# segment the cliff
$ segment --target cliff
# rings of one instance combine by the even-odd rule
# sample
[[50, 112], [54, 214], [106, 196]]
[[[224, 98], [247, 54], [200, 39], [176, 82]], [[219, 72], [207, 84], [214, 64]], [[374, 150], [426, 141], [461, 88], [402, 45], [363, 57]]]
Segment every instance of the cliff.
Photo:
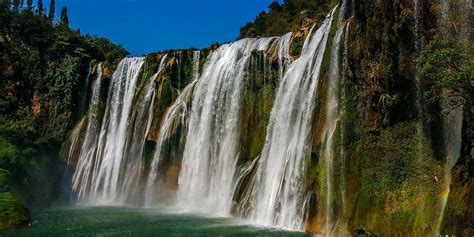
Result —
[[[271, 4], [269, 12], [261, 13], [255, 20], [241, 29], [240, 41], [224, 45], [214, 45], [202, 50], [188, 49], [152, 53], [142, 58], [126, 58], [120, 64], [103, 56], [78, 58], [76, 72], [67, 74], [71, 64], [59, 66], [54, 78], [70, 78], [65, 83], [75, 95], [68, 102], [75, 105], [86, 97], [84, 117], [77, 107], [64, 110], [67, 115], [64, 123], [57, 109], [44, 112], [43, 118], [48, 118], [49, 125], [37, 124], [38, 131], [54, 125], [64, 137], [64, 131], [71, 129], [72, 121], [79, 121], [64, 143], [62, 152], [71, 167], [72, 189], [78, 201], [93, 202], [97, 195], [107, 196], [115, 202], [148, 205], [155, 203], [170, 204], [185, 200], [191, 205], [202, 199], [224, 209], [216, 211], [286, 228], [330, 235], [412, 235], [421, 236], [437, 234], [469, 235], [473, 233], [472, 198], [473, 194], [472, 163], [473, 126], [472, 117], [472, 59], [462, 52], [473, 52], [471, 37], [453, 37], [462, 31], [450, 32], [446, 24], [451, 22], [460, 28], [471, 20], [442, 18], [443, 5], [429, 1], [394, 0], [382, 1], [306, 1], [288, 0], [283, 4]], [[277, 213], [269, 218], [254, 212], [261, 204], [257, 198], [268, 198], [265, 188], [265, 174], [261, 167], [267, 160], [281, 156], [283, 161], [282, 177], [276, 192], [277, 204], [269, 208], [268, 213]], [[107, 172], [120, 174], [116, 180], [98, 173], [95, 188], [88, 186], [81, 172], [88, 172], [87, 164], [82, 163], [119, 157], [125, 165], [114, 169], [109, 166], [99, 167]], [[28, 89], [26, 109], [38, 114], [54, 102], [42, 104], [40, 98], [46, 91]], [[289, 105], [278, 107], [287, 86], [299, 79], [305, 82]], [[108, 144], [111, 140], [125, 147], [113, 155], [91, 155], [87, 151], [109, 150]], [[85, 70], [87, 60], [92, 60], [88, 85], [77, 83]], [[284, 122], [274, 115], [285, 116], [290, 121], [304, 121], [293, 126], [278, 126]], [[106, 181], [115, 187], [117, 193], [101, 189]], [[100, 84], [97, 94], [86, 96], [78, 91], [91, 91]], [[281, 135], [289, 140], [273, 138], [281, 129], [289, 133]], [[126, 116], [127, 123], [114, 122], [115, 116]], [[201, 188], [184, 187], [187, 180], [196, 181], [194, 185]], [[283, 152], [271, 144], [282, 141]], [[256, 39], [242, 39], [249, 37], [270, 37], [276, 35], [283, 37]], [[461, 6], [446, 4], [448, 12]], [[117, 104], [131, 104], [128, 111]], [[271, 171], [281, 168], [270, 162]], [[452, 74], [445, 74], [443, 70], [446, 66]], [[302, 94], [315, 99], [301, 98]], [[331, 27], [317, 31], [324, 25]], [[107, 129], [114, 126], [118, 132]], [[123, 89], [123, 96], [116, 96]], [[294, 208], [285, 208], [294, 203]]]

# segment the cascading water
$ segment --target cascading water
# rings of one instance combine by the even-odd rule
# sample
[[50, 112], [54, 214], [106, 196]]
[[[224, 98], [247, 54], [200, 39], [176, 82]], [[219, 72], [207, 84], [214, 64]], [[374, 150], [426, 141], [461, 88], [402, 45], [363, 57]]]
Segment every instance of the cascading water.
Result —
[[[443, 105], [444, 103], [445, 110], [449, 110], [449, 112], [443, 116], [443, 126], [445, 153], [445, 161], [443, 173], [444, 173], [442, 190], [440, 202], [440, 214], [437, 221], [437, 232], [435, 235], [441, 234], [443, 220], [447, 205], [451, 189], [452, 175], [452, 170], [456, 164], [461, 155], [462, 143], [462, 132], [464, 112], [464, 102], [451, 98], [444, 98]], [[444, 35], [449, 35], [451, 31], [453, 25], [456, 33], [453, 36], [463, 43], [469, 43], [471, 39], [471, 35], [470, 14], [472, 14], [472, 0], [466, 0], [454, 1], [444, 0], [441, 2], [442, 6], [442, 21], [444, 26], [442, 29]], [[456, 24], [451, 21], [453, 17], [457, 19], [459, 25], [456, 28]], [[455, 104], [460, 105], [453, 109], [449, 109], [450, 104]], [[457, 16], [453, 16], [453, 9], [456, 15]], [[449, 93], [448, 91], [444, 91], [445, 93]]]
[[[344, 24], [345, 0], [340, 7], [338, 26], [331, 46], [327, 93], [320, 110], [325, 112], [322, 127], [313, 127], [315, 109], [318, 98], [319, 79], [333, 19], [335, 8], [319, 28], [313, 28], [305, 41], [301, 57], [295, 62], [289, 54], [292, 32], [279, 38], [247, 39], [224, 45], [211, 53], [201, 76], [199, 71], [200, 51], [193, 52], [193, 80], [185, 87], [181, 73], [187, 70], [186, 57], [183, 61], [182, 51], [175, 53], [176, 78], [170, 82], [171, 88], [181, 90], [175, 102], [167, 109], [160, 125], [157, 143], [148, 173], [143, 158], [146, 136], [150, 133], [155, 102], [156, 80], [166, 63], [166, 56], [162, 58], [158, 72], [145, 82], [140, 82], [139, 75], [145, 58], [126, 58], [119, 65], [110, 82], [107, 103], [101, 103], [101, 89], [107, 81], [101, 79], [102, 63], [98, 68], [98, 77], [93, 85], [91, 107], [86, 115], [72, 133], [68, 164], [77, 163], [73, 179], [73, 188], [80, 203], [92, 204], [123, 204], [133, 198], [144, 199], [147, 207], [156, 205], [159, 201], [161, 170], [168, 151], [179, 146], [177, 153], [183, 152], [181, 166], [173, 164], [180, 170], [176, 195], [176, 205], [186, 210], [226, 216], [233, 210], [233, 201], [245, 202], [244, 210], [236, 208], [238, 212], [256, 224], [281, 227], [292, 230], [304, 230], [310, 205], [317, 205], [321, 223], [321, 232], [327, 236], [338, 235], [349, 235], [347, 220], [341, 220], [346, 209], [344, 177], [336, 177], [339, 162], [344, 176], [344, 147], [339, 147], [338, 141], [344, 137], [341, 120], [344, 112], [343, 99], [344, 95], [341, 50], [344, 32], [350, 27]], [[246, 70], [255, 70], [258, 80], [263, 64], [263, 85], [269, 86], [265, 80], [272, 71], [274, 57], [278, 57], [279, 88], [272, 109], [264, 146], [259, 157], [250, 161], [239, 158], [241, 94]], [[454, 112], [445, 118], [445, 144], [447, 151], [441, 216], [437, 225], [441, 225], [451, 182], [451, 171], [461, 154], [462, 109]], [[321, 203], [310, 204], [311, 188], [306, 183], [308, 157], [311, 151], [311, 131], [320, 128], [323, 141], [320, 160], [321, 167], [318, 197]], [[419, 54], [422, 45], [423, 11], [420, 0], [414, 0], [415, 21], [415, 57]], [[416, 109], [421, 122], [423, 112], [420, 96], [420, 81], [416, 77]], [[147, 181], [143, 196], [141, 183]], [[242, 185], [237, 194], [236, 185]], [[170, 138], [183, 138], [177, 142]], [[254, 51], [266, 51], [256, 55]]]
[[[92, 89], [92, 94], [90, 100], [88, 116], [84, 116], [76, 127], [71, 135], [71, 144], [69, 149], [68, 156], [67, 164], [70, 165], [72, 164], [74, 159], [78, 152], [82, 152], [82, 148], [81, 137], [83, 131], [83, 127], [87, 125], [86, 133], [92, 129], [92, 126], [97, 127], [96, 123], [97, 121], [97, 116], [98, 110], [97, 106], [100, 95], [102, 84], [102, 67], [103, 63], [99, 63], [97, 66], [97, 74], [96, 79], [94, 85]], [[92, 64], [90, 64], [87, 79], [85, 80], [89, 81], [91, 80], [91, 74]], [[87, 82], [88, 86], [90, 85], [90, 82]]]
[[[67, 155], [67, 166], [63, 176], [63, 180], [67, 180], [72, 179], [72, 175], [70, 167], [73, 167], [77, 165], [77, 160], [78, 154], [82, 153], [83, 137], [84, 133], [90, 131], [96, 127], [97, 117], [97, 103], [95, 103], [100, 95], [100, 91], [102, 80], [102, 63], [99, 63], [97, 67], [97, 76], [92, 91], [91, 102], [88, 108], [88, 116], [84, 116], [80, 121], [75, 127], [71, 135], [70, 139], [71, 141]], [[76, 199], [73, 191], [69, 189], [71, 184], [67, 183], [67, 201], [73, 201]], [[91, 65], [90, 65], [86, 81], [89, 81], [87, 87], [91, 86], [90, 85], [91, 75]], [[81, 105], [81, 110], [86, 110], [85, 105]], [[80, 101], [85, 103], [86, 99]], [[83, 90], [87, 91], [88, 89]], [[88, 95], [84, 95], [84, 97]]]
[[307, 202], [307, 196], [304, 185], [305, 165], [305, 160], [308, 154], [308, 139], [312, 114], [319, 80], [319, 75], [328, 37], [332, 22], [333, 11], [318, 30], [310, 33], [304, 45], [301, 57], [290, 65], [288, 70], [280, 84], [275, 102], [272, 111], [265, 144], [255, 173], [248, 190], [249, 199], [252, 203], [249, 218], [257, 224], [272, 225], [295, 230], [302, 230], [304, 226]]
[[68, 151], [68, 153], [67, 164], [69, 169], [69, 166], [73, 165], [74, 161], [73, 161], [77, 152], [80, 152], [81, 136], [83, 129], [86, 124], [88, 124], [88, 120], [87, 117], [83, 117], [74, 129], [71, 135], [71, 144]]
[[222, 46], [210, 55], [207, 63], [194, 91], [192, 106], [182, 164], [177, 195], [177, 202], [178, 206], [187, 210], [223, 215], [229, 215], [232, 201], [232, 190], [236, 166], [238, 140], [239, 136], [237, 127], [240, 95], [244, 70], [253, 50], [265, 50], [274, 38], [265, 38], [263, 39], [245, 39]]
[[[77, 199], [82, 202], [86, 197], [86, 193], [88, 190], [87, 186], [89, 181], [87, 178], [90, 174], [90, 170], [92, 165], [91, 160], [86, 158], [94, 156], [97, 140], [97, 135], [99, 131], [100, 121], [98, 105], [98, 102], [100, 98], [100, 93], [102, 85], [102, 63], [99, 63], [97, 71], [97, 78], [93, 87], [91, 100], [87, 117], [87, 122], [84, 140], [80, 146], [80, 151], [77, 162], [76, 169], [72, 179], [73, 189], [76, 193]], [[74, 142], [71, 145], [71, 149], [77, 149], [76, 147], [80, 143]], [[78, 137], [73, 136], [72, 141], [77, 141]], [[72, 157], [69, 157], [68, 162], [70, 164]], [[70, 152], [70, 156], [74, 155], [74, 152]], [[78, 127], [82, 126], [80, 123]]]
[[[325, 177], [326, 181], [325, 185], [326, 201], [324, 210], [325, 214], [325, 228], [324, 228], [326, 236], [329, 236], [334, 229], [335, 224], [333, 207], [334, 203], [334, 160], [338, 154], [335, 145], [335, 140], [339, 134], [335, 132], [340, 125], [342, 113], [341, 93], [342, 81], [340, 67], [341, 62], [340, 57], [341, 51], [340, 53], [343, 32], [346, 27], [344, 23], [345, 2], [344, 0], [339, 11], [338, 29], [334, 38], [331, 50], [331, 59], [328, 86], [328, 103], [326, 107], [326, 116], [324, 128], [327, 128], [324, 134], [325, 141], [325, 145], [323, 149], [323, 161], [325, 165]], [[344, 195], [340, 198], [344, 201]]]
[[83, 115], [86, 109], [87, 109], [88, 101], [90, 94], [90, 90], [89, 88], [91, 83], [92, 77], [91, 78], [92, 66], [92, 62], [89, 64], [87, 77], [85, 79], [83, 88], [81, 92], [81, 100], [79, 104], [79, 114]]
[[281, 37], [281, 38], [278, 43], [278, 57], [279, 69], [280, 77], [278, 78], [282, 79], [287, 68], [287, 67], [293, 60], [289, 53], [289, 49], [293, 34], [293, 33], [290, 32]]
[[[421, 50], [423, 38], [422, 25], [423, 27], [423, 10], [421, 0], [414, 0], [414, 4], [415, 26], [415, 60], [416, 70], [418, 70], [419, 66], [418, 58]], [[422, 132], [423, 122], [423, 107], [421, 103], [421, 84], [419, 76], [415, 72], [415, 83], [416, 93], [415, 104], [417, 112], [417, 116], [420, 120], [420, 125], [419, 132]], [[421, 150], [422, 144], [418, 144]]]
[[[445, 115], [443, 120], [444, 126], [444, 137], [446, 154], [446, 158], [444, 167], [443, 190], [441, 196], [441, 209], [440, 214], [437, 225], [439, 232], [441, 227], [450, 192], [450, 189], [452, 177], [452, 170], [456, 164], [461, 155], [462, 143], [463, 110], [462, 105], [461, 108], [454, 109], [450, 113]], [[438, 236], [441, 233], [437, 233]]]
[[[163, 117], [160, 128], [157, 144], [146, 180], [144, 197], [146, 206], [155, 206], [159, 200], [161, 172], [160, 167], [164, 155], [163, 148], [179, 127], [184, 128], [184, 147], [176, 194], [176, 205], [186, 211], [207, 213], [224, 216], [230, 215], [237, 179], [243, 175], [251, 177], [249, 186], [245, 191], [249, 209], [246, 216], [257, 224], [276, 226], [293, 230], [303, 230], [306, 220], [309, 194], [305, 188], [306, 160], [309, 153], [309, 137], [319, 82], [320, 72], [333, 19], [334, 9], [317, 31], [314, 26], [305, 42], [301, 57], [295, 62], [289, 54], [292, 32], [280, 37], [256, 39], [245, 39], [222, 46], [211, 53], [201, 75], [199, 75], [200, 51], [195, 51], [193, 59], [193, 80], [180, 93], [176, 100]], [[158, 72], [145, 82], [140, 82], [139, 75], [145, 58], [125, 58], [119, 65], [110, 82], [105, 109], [100, 110], [98, 106], [91, 106], [87, 116], [79, 126], [85, 127], [84, 133], [78, 128], [73, 143], [81, 143], [73, 184], [79, 202], [89, 204], [123, 204], [129, 201], [143, 198], [140, 187], [145, 169], [142, 156], [147, 135], [150, 131], [155, 101], [155, 80], [166, 64], [166, 55], [161, 62]], [[255, 51], [263, 51], [263, 76], [272, 71], [266, 57], [278, 58], [279, 87], [272, 111], [265, 144], [260, 157], [240, 172], [237, 168], [239, 144], [239, 130], [240, 98], [245, 71], [250, 69], [249, 64]], [[328, 162], [335, 157], [334, 141], [341, 112], [340, 98], [339, 51], [344, 27], [340, 20], [331, 54], [331, 66], [326, 130], [326, 158]], [[332, 194], [332, 164], [327, 162], [328, 201]], [[94, 84], [92, 103], [100, 100], [101, 78]], [[332, 215], [328, 213], [327, 226], [332, 222]], [[327, 214], [333, 203], [327, 202]], [[179, 52], [177, 65], [183, 57]]]
[[145, 198], [145, 206], [152, 206], [156, 200], [156, 196], [155, 192], [158, 191], [156, 185], [156, 180], [159, 172], [158, 168], [162, 155], [162, 149], [165, 143], [170, 137], [174, 129], [180, 124], [186, 124], [188, 112], [188, 105], [192, 95], [194, 87], [199, 79], [199, 73], [200, 51], [195, 51], [193, 54], [193, 81], [189, 85], [185, 87], [171, 107], [167, 111], [161, 125], [159, 137], [150, 168], [150, 172], [148, 176]]
[[[346, 176], [347, 172], [346, 157], [346, 140], [345, 133], [347, 129], [346, 123], [342, 122], [340, 130], [341, 146], [339, 154], [340, 156], [340, 165], [341, 163], [340, 172], [341, 175], [340, 180], [341, 197], [342, 209], [342, 214], [344, 218], [343, 227], [342, 231], [348, 231], [341, 233], [345, 235], [349, 235], [348, 225], [349, 225], [348, 221], [345, 219], [347, 215], [347, 207], [348, 207], [346, 198], [347, 192], [347, 183]], [[349, 48], [349, 36], [350, 22], [348, 21], [345, 26], [344, 41], [344, 45], [342, 65], [341, 78], [341, 117], [345, 116], [347, 111], [345, 101], [347, 97], [346, 92], [346, 74], [348, 66], [347, 56]]]
[[[146, 87], [146, 92], [141, 103], [139, 103], [138, 110], [134, 110], [133, 116], [131, 120], [131, 124], [134, 124], [133, 129], [128, 132], [130, 139], [128, 139], [129, 144], [127, 147], [125, 157], [137, 157], [133, 160], [138, 164], [132, 165], [128, 165], [125, 167], [126, 173], [141, 175], [143, 170], [144, 165], [141, 158], [143, 153], [146, 137], [151, 127], [155, 97], [155, 85], [158, 74], [162, 71], [167, 59], [167, 55], [164, 55], [161, 60], [158, 70], [150, 79], [148, 84]], [[138, 187], [140, 179], [135, 176], [125, 176], [125, 187]]]
[[[77, 195], [79, 202], [99, 204], [97, 203], [123, 203], [131, 192], [133, 185], [138, 178], [140, 174], [129, 172], [132, 170], [139, 170], [141, 157], [133, 157], [126, 156], [126, 147], [131, 145], [132, 142], [127, 132], [130, 125], [130, 117], [132, 110], [132, 104], [140, 70], [144, 62], [144, 58], [126, 58], [121, 61], [112, 77], [108, 92], [109, 96], [100, 128], [98, 118], [93, 118], [89, 123], [90, 128], [86, 133], [76, 169], [73, 179], [73, 188]], [[95, 116], [93, 112], [88, 116]]]

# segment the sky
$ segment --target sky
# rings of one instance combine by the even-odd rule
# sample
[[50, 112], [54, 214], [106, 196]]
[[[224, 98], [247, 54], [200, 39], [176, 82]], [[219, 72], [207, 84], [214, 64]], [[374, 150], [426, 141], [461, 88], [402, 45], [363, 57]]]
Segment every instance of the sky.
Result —
[[[239, 34], [240, 27], [246, 23], [253, 20], [260, 11], [265, 10], [272, 0], [241, 0], [237, 1], [215, 0], [204, 0], [200, 1], [186, 0], [56, 0], [56, 15], [58, 15], [62, 6], [67, 5], [70, 23], [73, 28], [80, 28], [80, 32], [107, 38], [125, 47], [132, 55], [137, 56], [152, 52], [168, 49], [203, 48], [215, 42], [223, 43], [235, 40]], [[49, 8], [49, 0], [43, 0], [47, 12]]]

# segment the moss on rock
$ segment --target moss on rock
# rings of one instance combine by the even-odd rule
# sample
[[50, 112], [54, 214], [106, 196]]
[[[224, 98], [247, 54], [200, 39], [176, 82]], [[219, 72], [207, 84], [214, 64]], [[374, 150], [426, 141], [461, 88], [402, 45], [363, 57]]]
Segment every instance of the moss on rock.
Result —
[[25, 226], [30, 220], [30, 214], [28, 209], [9, 192], [0, 193], [0, 229], [6, 229], [17, 228]]
[[429, 141], [420, 131], [419, 125], [413, 121], [399, 124], [391, 128], [382, 130], [380, 134], [367, 134], [362, 141], [358, 156], [358, 167], [359, 187], [355, 197], [355, 208], [353, 218], [353, 226], [367, 225], [371, 231], [385, 235], [398, 235], [403, 234], [426, 235], [435, 234], [437, 227], [435, 221], [440, 209], [438, 197], [441, 191], [439, 180], [442, 174], [441, 164], [435, 159], [431, 150]]
[[0, 229], [9, 229], [16, 228], [24, 226], [29, 222], [30, 218], [30, 214], [28, 209], [17, 199], [8, 191], [8, 178], [10, 174], [7, 170], [0, 169]]

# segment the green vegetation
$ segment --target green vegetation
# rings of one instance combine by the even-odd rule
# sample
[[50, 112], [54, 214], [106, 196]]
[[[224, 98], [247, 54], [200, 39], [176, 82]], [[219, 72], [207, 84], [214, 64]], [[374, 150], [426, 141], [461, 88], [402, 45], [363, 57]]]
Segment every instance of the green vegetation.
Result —
[[[61, 12], [61, 20], [57, 25], [54, 20], [54, 1], [52, 1], [49, 15], [45, 17], [42, 0], [38, 0], [36, 12], [32, 1], [28, 1], [25, 9], [22, 1], [1, 0], [0, 5], [0, 145], [1, 192], [0, 207], [2, 215], [0, 217], [0, 228], [19, 227], [29, 220], [28, 210], [24, 206], [46, 205], [55, 199], [60, 189], [64, 165], [58, 154], [60, 145], [65, 138], [67, 131], [71, 128], [81, 115], [78, 109], [81, 99], [86, 91], [84, 80], [90, 61], [106, 61], [113, 64], [129, 53], [121, 47], [113, 44], [109, 40], [81, 34], [78, 30], [70, 29], [66, 7]], [[11, 174], [7, 180], [4, 170]], [[23, 199], [24, 204], [14, 197]]]
[[51, 20], [54, 20], [55, 16], [55, 0], [51, 0], [50, 3], [48, 18]]
[[[439, 32], [429, 40], [421, 52], [420, 63], [418, 74], [424, 86], [423, 100], [427, 102], [428, 115], [433, 117], [433, 113], [438, 112], [438, 117], [449, 116], [453, 110], [463, 110], [462, 147], [460, 157], [457, 163], [451, 170], [451, 181], [450, 192], [444, 195], [447, 200], [446, 208], [440, 228], [440, 233], [444, 234], [464, 236], [472, 235], [474, 228], [474, 215], [471, 207], [474, 205], [472, 197], [474, 193], [474, 171], [473, 167], [474, 149], [474, 76], [474, 61], [472, 57], [474, 50], [471, 37], [472, 27], [472, 14], [462, 1], [446, 0], [447, 11], [452, 13], [446, 15], [439, 10]], [[442, 140], [434, 136], [433, 139]]]
[[282, 4], [275, 2], [269, 5], [269, 9], [268, 13], [263, 11], [257, 16], [254, 22], [250, 22], [241, 28], [240, 33], [240, 38], [257, 37], [263, 37], [284, 35], [285, 33], [299, 31], [302, 26], [307, 26], [316, 21], [321, 22], [326, 16], [331, 9], [330, 8], [334, 6], [336, 1], [320, 0], [311, 1], [303, 0], [287, 0]]
[[[418, 73], [422, 79], [424, 84], [427, 89], [424, 96], [426, 101], [433, 103], [447, 97], [455, 103], [450, 105], [451, 109], [464, 104], [472, 105], [474, 101], [474, 84], [474, 60], [472, 56], [474, 53], [474, 49], [472, 45], [462, 44], [456, 39], [445, 36], [437, 35], [423, 48], [421, 56], [421, 67]], [[442, 92], [444, 88], [445, 93]]]
[[[347, 13], [354, 13], [348, 20], [350, 29], [345, 35], [345, 81], [344, 86], [347, 96], [344, 100], [345, 112], [342, 124], [345, 133], [342, 141], [336, 141], [335, 146], [344, 148], [346, 165], [334, 160], [335, 172], [335, 187], [342, 185], [341, 176], [347, 176], [346, 209], [342, 213], [342, 218], [349, 220], [350, 233], [367, 234], [371, 231], [383, 235], [431, 235], [437, 231], [435, 221], [439, 217], [440, 201], [444, 162], [443, 153], [443, 140], [439, 104], [442, 97], [451, 97], [456, 104], [451, 104], [452, 108], [462, 102], [465, 106], [463, 134], [463, 157], [453, 172], [454, 179], [444, 229], [451, 230], [443, 233], [469, 233], [472, 227], [467, 208], [473, 204], [467, 197], [473, 193], [472, 171], [472, 124], [473, 74], [472, 45], [444, 37], [434, 36], [439, 28], [437, 10], [440, 6], [435, 2], [424, 2], [421, 31], [427, 42], [419, 59], [415, 23], [415, 11], [411, 2], [395, 0], [373, 2], [358, 0], [347, 3]], [[292, 56], [299, 55], [304, 38], [304, 29], [321, 20], [335, 3], [331, 1], [307, 1], [294, 5], [297, 1], [286, 1], [282, 4], [274, 3], [269, 6], [269, 12], [261, 12], [255, 20], [241, 28], [240, 38], [281, 35], [289, 31], [297, 32], [290, 49]], [[251, 77], [251, 88], [243, 87], [244, 117], [241, 127], [242, 135], [241, 155], [243, 159], [252, 159], [258, 154], [264, 130], [260, 130], [260, 124], [264, 124], [266, 107], [262, 107], [270, 98], [264, 97], [258, 85], [258, 77]], [[323, 223], [316, 210], [319, 202], [324, 202], [324, 193], [319, 186], [324, 180], [324, 169], [320, 168], [319, 152], [324, 145], [321, 141], [322, 134], [312, 133], [314, 141], [307, 180], [314, 192], [309, 215], [309, 230], [318, 232], [317, 226]], [[325, 95], [329, 55], [326, 55], [323, 64], [317, 110], [313, 125], [316, 131], [323, 131]], [[421, 91], [425, 92], [421, 100], [428, 116], [420, 121], [415, 105], [417, 73], [421, 81]], [[338, 198], [341, 192], [337, 187], [334, 194], [334, 215], [338, 215], [343, 203]], [[253, 129], [247, 132], [245, 124], [254, 124]], [[459, 19], [450, 25], [462, 26]], [[425, 122], [431, 130], [425, 128]]]
[[428, 220], [436, 220], [439, 209], [437, 196], [440, 192], [438, 183], [442, 176], [442, 165], [435, 160], [430, 147], [429, 140], [421, 134], [419, 124], [412, 123], [401, 123], [389, 129], [383, 129], [379, 135], [368, 133], [360, 144], [356, 171], [360, 187], [355, 197], [355, 205], [354, 222], [355, 226], [367, 224], [369, 229], [379, 234], [388, 235], [409, 234], [428, 235], [436, 231], [436, 225]]
[[[474, 191], [473, 172], [472, 165], [474, 133], [473, 105], [474, 83], [474, 60], [471, 58], [474, 51], [472, 44], [467, 44], [458, 38], [453, 37], [448, 34], [438, 34], [423, 48], [421, 56], [421, 66], [418, 72], [425, 88], [423, 99], [428, 102], [427, 106], [431, 108], [441, 107], [444, 115], [448, 116], [452, 110], [463, 109], [464, 118], [463, 127], [463, 141], [460, 159], [452, 171], [452, 181], [442, 225], [440, 230], [442, 234], [447, 234], [470, 235], [473, 229], [474, 217], [472, 209], [472, 195]], [[433, 113], [433, 109], [429, 112]]]
[[0, 193], [0, 229], [6, 229], [14, 227], [20, 227], [25, 226], [30, 219], [30, 214], [27, 208], [21, 203], [9, 192]]
[[239, 155], [242, 161], [252, 161], [259, 156], [263, 148], [265, 142], [267, 129], [274, 100], [277, 92], [280, 79], [279, 76], [278, 63], [277, 59], [271, 57], [272, 52], [259, 52], [255, 51], [250, 59], [248, 68], [245, 71], [243, 82], [243, 88], [241, 102], [242, 107], [241, 112], [240, 128], [241, 134], [240, 142], [241, 146]]
[[[11, 173], [4, 169], [0, 169], [0, 229], [23, 226], [29, 219], [29, 211], [8, 191], [8, 179]], [[0, 153], [4, 154], [4, 151], [0, 151]]]
[[[345, 111], [336, 134], [343, 133], [333, 144], [343, 157], [334, 160], [334, 216], [347, 221], [349, 231], [356, 234], [392, 236], [407, 235], [433, 235], [440, 209], [439, 200], [444, 164], [441, 129], [431, 129], [430, 134], [423, 129], [426, 122], [433, 128], [441, 117], [440, 105], [443, 99], [450, 98], [450, 109], [464, 105], [463, 149], [462, 157], [453, 171], [453, 183], [442, 228], [449, 233], [468, 234], [473, 229], [472, 200], [474, 185], [472, 181], [473, 99], [474, 66], [472, 45], [436, 31], [435, 3], [426, 2], [422, 30], [427, 38], [419, 59], [414, 26], [415, 15], [412, 2], [398, 0], [376, 1], [355, 0], [346, 7], [355, 15], [347, 19], [349, 31], [344, 33], [343, 88], [348, 96], [343, 98]], [[36, 11], [31, 0], [26, 1], [26, 8], [22, 8], [19, 0], [11, 1], [0, 2], [0, 123], [0, 229], [23, 226], [30, 220], [27, 207], [48, 205], [60, 191], [64, 165], [59, 155], [60, 143], [67, 147], [66, 135], [84, 112], [78, 106], [88, 90], [83, 79], [91, 61], [93, 69], [98, 61], [104, 61], [104, 83], [108, 83], [114, 66], [127, 52], [107, 39], [81, 35], [78, 30], [70, 29], [66, 6], [62, 8], [59, 23], [54, 22], [54, 6], [46, 17], [42, 1], [38, 0]], [[263, 147], [270, 114], [278, 84], [278, 62], [270, 54], [254, 51], [245, 71], [241, 94], [239, 166], [257, 159]], [[149, 54], [139, 78], [137, 105], [141, 102], [148, 80], [155, 72], [164, 55], [168, 54], [166, 66], [156, 79], [156, 105], [149, 135], [145, 147], [145, 164], [151, 160], [163, 117], [181, 90], [193, 79], [193, 49]], [[322, 21], [337, 1], [329, 0], [287, 0], [283, 4], [271, 3], [268, 12], [263, 12], [241, 29], [240, 38], [282, 35], [290, 31], [295, 32], [290, 50], [293, 57], [300, 54], [306, 36], [313, 23]], [[321, 151], [324, 146], [324, 129], [330, 59], [330, 49], [336, 28], [334, 23], [323, 64], [311, 136], [314, 140], [308, 165], [307, 185], [312, 190], [309, 231], [319, 232], [323, 213], [316, 209], [325, 201], [325, 171]], [[170, 189], [176, 189], [180, 162], [184, 146], [184, 126], [178, 124], [173, 130], [170, 138], [163, 147], [164, 158], [161, 165]], [[415, 106], [417, 74], [421, 82], [422, 100], [429, 118], [419, 119]], [[201, 69], [209, 52], [219, 46], [213, 45], [201, 52]], [[105, 98], [107, 87], [103, 86], [101, 95]], [[102, 111], [104, 100], [96, 108]], [[250, 182], [247, 177], [242, 183]]]

